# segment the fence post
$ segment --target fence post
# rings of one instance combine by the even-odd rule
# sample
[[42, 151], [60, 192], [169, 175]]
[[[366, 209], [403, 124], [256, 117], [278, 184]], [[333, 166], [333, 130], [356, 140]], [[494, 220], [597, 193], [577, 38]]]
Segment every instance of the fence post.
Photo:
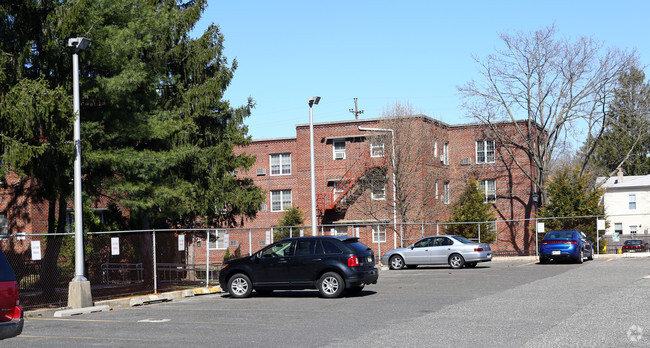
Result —
[[155, 229], [152, 229], [152, 234], [153, 234], [152, 238], [153, 244], [153, 275], [154, 289], [154, 293], [158, 293], [157, 286], [157, 269], [156, 248], [156, 236]]
[[479, 222], [478, 227], [478, 243], [481, 243], [481, 225]]
[[209, 256], [210, 258], [209, 251], [210, 235], [210, 231], [208, 228], [206, 231], [207, 235], [206, 236], [206, 287], [209, 286]]
[[249, 228], [249, 234], [248, 232], [249, 242], [249, 255], [252, 255], [252, 229]]
[[423, 239], [425, 235], [424, 224], [425, 223], [421, 223], [421, 236]]

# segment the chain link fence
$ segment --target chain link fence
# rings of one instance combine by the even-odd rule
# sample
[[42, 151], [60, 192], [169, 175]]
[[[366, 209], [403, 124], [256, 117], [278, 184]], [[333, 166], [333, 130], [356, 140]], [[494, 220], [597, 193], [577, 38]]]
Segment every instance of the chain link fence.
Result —
[[[218, 284], [218, 273], [224, 259], [250, 255], [267, 245], [282, 238], [312, 235], [311, 227], [307, 226], [286, 227], [217, 229], [178, 229], [96, 232], [84, 234], [85, 266], [85, 275], [90, 282], [92, 297], [96, 300], [214, 285]], [[469, 223], [359, 223], [326, 225], [318, 226], [317, 235], [351, 236], [359, 237], [361, 242], [371, 247], [378, 257], [388, 250], [409, 245], [423, 237], [447, 234], [462, 227], [473, 231], [470, 238], [478, 242], [491, 242], [495, 256], [536, 255], [535, 225], [538, 221], [513, 221]], [[24, 308], [50, 307], [66, 307], [68, 298], [68, 286], [75, 273], [74, 234], [6, 235], [0, 240], [0, 246], [14, 269], [20, 289], [21, 303]], [[625, 240], [635, 238], [650, 242], [650, 235], [623, 236], [616, 242], [609, 236], [598, 240], [607, 246], [606, 253], [617, 253]], [[514, 237], [525, 239], [527, 244], [517, 250], [498, 248], [504, 243], [512, 243], [503, 237], [511, 237], [510, 226], [516, 226], [522, 236]]]

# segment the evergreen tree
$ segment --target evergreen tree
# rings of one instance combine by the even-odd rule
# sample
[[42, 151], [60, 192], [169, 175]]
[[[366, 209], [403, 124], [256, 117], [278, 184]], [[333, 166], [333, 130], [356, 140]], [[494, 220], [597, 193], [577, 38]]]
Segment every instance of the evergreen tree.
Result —
[[299, 231], [294, 227], [302, 226], [304, 222], [304, 211], [297, 207], [293, 206], [284, 211], [282, 218], [277, 222], [279, 227], [286, 226], [286, 228], [275, 228], [274, 231], [273, 240], [276, 241], [286, 238], [299, 236]]
[[608, 124], [603, 133], [594, 152], [592, 163], [597, 170], [605, 175], [613, 173], [620, 166], [627, 175], [645, 175], [650, 174], [650, 118], [650, 84], [645, 81], [645, 73], [635, 66], [620, 75], [614, 99], [609, 106], [608, 116]]
[[[580, 169], [575, 167], [565, 166], [560, 168], [550, 177], [547, 185], [547, 189], [549, 194], [549, 202], [540, 209], [538, 213], [538, 217], [543, 218], [553, 218], [555, 219], [543, 220], [546, 231], [565, 229], [575, 229], [583, 231], [589, 237], [596, 239], [596, 219], [592, 217], [579, 218], [583, 216], [588, 216], [605, 215], [600, 202], [603, 194], [602, 190], [593, 188], [591, 174], [580, 175]], [[577, 217], [569, 220], [565, 217]]]
[[[250, 141], [244, 121], [254, 106], [252, 99], [240, 107], [233, 107], [223, 97], [236, 69], [236, 62], [229, 63], [223, 55], [223, 37], [217, 26], [211, 25], [199, 38], [191, 38], [190, 33], [207, 5], [207, 0], [198, 0], [185, 3], [174, 0], [136, 0], [76, 1], [26, 0], [0, 5], [0, 126], [2, 141], [2, 170], [18, 171], [38, 180], [41, 197], [50, 201], [49, 231], [54, 232], [58, 202], [58, 227], [64, 228], [66, 200], [70, 199], [72, 158], [71, 55], [67, 45], [68, 38], [82, 36], [93, 40], [89, 48], [80, 53], [81, 116], [83, 189], [91, 199], [108, 198], [128, 210], [133, 221], [140, 228], [173, 223], [188, 226], [197, 224], [232, 226], [240, 224], [244, 217], [254, 217], [264, 198], [261, 191], [250, 179], [238, 177], [235, 172], [247, 170], [254, 162], [254, 156], [232, 154], [234, 146], [246, 146]], [[143, 250], [143, 263], [151, 262], [150, 251]], [[150, 246], [150, 241], [143, 240], [142, 245]]]
[[[452, 207], [452, 216], [449, 222], [456, 223], [447, 226], [447, 233], [451, 234], [455, 234], [466, 238], [477, 239], [479, 235], [479, 225], [480, 227], [480, 241], [483, 243], [490, 243], [496, 240], [496, 232], [493, 227], [493, 223], [488, 222], [496, 220], [491, 204], [485, 203], [485, 195], [479, 190], [476, 178], [471, 178], [458, 200]], [[462, 224], [467, 221], [469, 224]], [[482, 222], [480, 224], [475, 222]]]

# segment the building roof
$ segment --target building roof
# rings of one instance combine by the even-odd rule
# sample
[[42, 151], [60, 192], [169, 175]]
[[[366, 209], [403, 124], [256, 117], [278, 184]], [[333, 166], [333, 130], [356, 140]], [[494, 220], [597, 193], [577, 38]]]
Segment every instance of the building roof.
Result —
[[598, 183], [603, 183], [602, 187], [606, 189], [626, 189], [637, 188], [650, 187], [650, 175], [644, 175], [642, 176], [623, 176], [619, 183], [618, 176], [606, 177], [598, 177], [597, 180]]

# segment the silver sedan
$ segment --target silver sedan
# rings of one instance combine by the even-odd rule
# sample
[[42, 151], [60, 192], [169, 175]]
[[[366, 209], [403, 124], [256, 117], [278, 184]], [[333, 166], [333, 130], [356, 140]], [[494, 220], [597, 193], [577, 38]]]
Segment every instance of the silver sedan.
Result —
[[474, 267], [480, 262], [487, 262], [491, 261], [493, 255], [491, 250], [489, 244], [477, 243], [471, 241], [463, 237], [452, 235], [443, 235], [441, 236], [433, 236], [424, 238], [406, 247], [387, 251], [381, 258], [382, 265], [389, 265], [390, 269], [401, 269], [405, 267], [413, 268], [419, 265], [431, 265], [448, 264], [451, 268], [456, 269], [464, 267]]

